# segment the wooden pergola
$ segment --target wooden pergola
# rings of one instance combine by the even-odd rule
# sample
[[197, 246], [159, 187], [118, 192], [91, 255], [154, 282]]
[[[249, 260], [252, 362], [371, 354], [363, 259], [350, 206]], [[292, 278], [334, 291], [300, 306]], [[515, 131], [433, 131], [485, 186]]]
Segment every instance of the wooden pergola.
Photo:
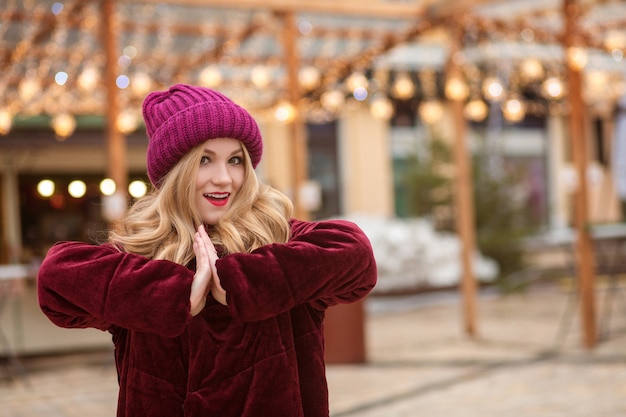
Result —
[[[176, 82], [207, 65], [250, 66], [260, 61], [271, 64], [282, 81], [274, 96], [260, 96], [258, 106], [266, 107], [285, 97], [295, 109], [301, 107], [303, 97], [315, 101], [326, 90], [349, 76], [353, 71], [371, 68], [378, 57], [401, 45], [435, 34], [448, 47], [447, 76], [463, 73], [463, 63], [456, 54], [462, 51], [468, 29], [485, 40], [519, 33], [524, 29], [533, 30], [535, 42], [559, 44], [566, 53], [579, 46], [609, 53], [609, 48], [602, 43], [603, 33], [626, 23], [626, 17], [593, 23], [593, 28], [582, 20], [595, 7], [611, 7], [612, 1], [560, 0], [556, 7], [548, 7], [551, 19], [557, 14], [560, 25], [549, 25], [544, 9], [533, 3], [533, 7], [516, 2], [497, 0], [436, 0], [425, 2], [298, 0], [170, 0], [161, 16], [163, 23], [148, 19], [140, 21], [119, 13], [120, 1], [102, 0], [98, 2], [78, 1], [70, 3], [62, 21], [41, 15], [35, 18], [24, 11], [5, 10], [2, 18], [15, 22], [35, 21], [39, 26], [30, 37], [0, 51], [0, 61], [6, 69], [3, 86], [5, 91], [16, 89], [22, 75], [19, 70], [31, 47], [50, 37], [59, 24], [79, 30], [101, 29], [101, 52], [94, 52], [92, 59], [97, 62], [105, 61], [102, 86], [107, 98], [98, 105], [106, 117], [110, 177], [124, 190], [127, 180], [125, 137], [116, 124], [124, 103], [133, 103], [134, 98], [122, 97], [117, 78], [120, 73], [120, 37], [147, 33], [169, 39], [171, 49], [145, 58], [144, 67], [149, 67], [154, 79], [162, 86]], [[594, 299], [594, 248], [588, 229], [587, 140], [583, 126], [586, 107], [583, 97], [582, 69], [566, 59], [571, 146], [579, 181], [575, 197], [576, 260], [580, 287], [581, 315], [585, 347], [592, 348], [597, 343], [596, 318]], [[470, 336], [477, 335], [477, 286], [472, 269], [472, 260], [475, 249], [474, 204], [472, 200], [471, 165], [467, 141], [467, 124], [462, 101], [451, 99], [449, 108], [453, 111], [456, 175], [457, 230], [462, 242], [462, 273], [463, 329]], [[298, 111], [291, 125], [293, 139], [293, 189], [298, 190], [307, 179], [305, 115]], [[311, 36], [338, 43], [351, 41], [359, 45], [324, 57], [322, 44], [317, 54], [307, 54], [303, 43], [308, 39], [297, 25], [301, 16], [313, 16], [323, 23], [313, 27]], [[217, 40], [211, 49], [189, 54], [195, 45], [177, 54], [177, 44], [171, 38], [178, 36], [187, 40], [211, 37]], [[298, 79], [299, 70], [305, 65], [323, 68], [320, 81], [315, 88], [304, 91]], [[252, 44], [257, 35], [277, 38], [278, 48], [272, 53], [257, 53], [252, 49], [244, 49], [241, 45]], [[209, 23], [193, 20], [194, 10], [208, 9], [224, 16]], [[142, 6], [165, 7], [159, 0], [137, 0], [123, 3], [137, 13]], [[100, 10], [101, 24], [84, 19], [84, 12], [96, 3]], [[506, 18], [500, 9], [507, 4], [517, 3], [516, 18]], [[296, 197], [295, 205], [299, 217], [306, 218], [307, 214]], [[242, 14], [236, 21], [225, 20], [228, 11]], [[180, 13], [181, 19], [167, 20], [166, 13]], [[69, 61], [73, 59], [72, 52], [65, 50], [62, 56]], [[343, 23], [337, 23], [334, 18], [344, 18]]]

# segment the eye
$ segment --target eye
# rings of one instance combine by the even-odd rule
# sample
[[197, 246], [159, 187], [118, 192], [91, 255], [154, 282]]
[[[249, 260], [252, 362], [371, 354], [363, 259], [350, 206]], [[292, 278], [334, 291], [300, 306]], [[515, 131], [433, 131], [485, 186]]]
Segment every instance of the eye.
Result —
[[205, 165], [209, 163], [210, 162], [210, 158], [209, 157], [205, 155], [206, 156], [202, 156], [200, 160], [200, 165]]
[[231, 158], [230, 157], [229, 163], [231, 164], [235, 164], [237, 165], [243, 163], [243, 158], [240, 156], [235, 156]]

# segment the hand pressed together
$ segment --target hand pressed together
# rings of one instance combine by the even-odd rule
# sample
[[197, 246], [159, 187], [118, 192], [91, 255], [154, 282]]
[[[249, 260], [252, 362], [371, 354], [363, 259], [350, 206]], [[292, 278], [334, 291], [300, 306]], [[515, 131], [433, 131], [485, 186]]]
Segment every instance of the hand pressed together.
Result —
[[214, 298], [223, 305], [226, 305], [226, 295], [225, 290], [221, 287], [219, 278], [215, 264], [218, 258], [217, 252], [206, 231], [203, 225], [200, 225], [195, 234], [193, 247], [196, 258], [196, 273], [193, 280], [190, 297], [191, 309], [192, 316], [199, 314], [206, 305], [206, 298], [210, 290]]

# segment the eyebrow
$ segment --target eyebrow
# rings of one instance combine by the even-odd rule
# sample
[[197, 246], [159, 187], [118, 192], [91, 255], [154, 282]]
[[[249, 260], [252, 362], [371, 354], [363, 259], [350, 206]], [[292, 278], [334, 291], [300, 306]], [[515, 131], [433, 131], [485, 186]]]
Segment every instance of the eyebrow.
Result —
[[[231, 152], [229, 156], [242, 155], [243, 155], [243, 151], [241, 148], [237, 148]], [[216, 152], [208, 148], [204, 148], [203, 151], [204, 154], [208, 154], [215, 155], [216, 153]]]

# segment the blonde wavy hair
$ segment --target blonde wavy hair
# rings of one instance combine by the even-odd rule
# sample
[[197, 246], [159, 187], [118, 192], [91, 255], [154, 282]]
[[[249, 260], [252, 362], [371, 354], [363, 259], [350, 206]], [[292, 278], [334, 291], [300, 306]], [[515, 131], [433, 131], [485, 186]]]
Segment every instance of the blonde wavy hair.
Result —
[[[189, 264], [195, 257], [193, 250], [193, 241], [197, 226], [201, 224], [202, 220], [195, 206], [195, 181], [203, 150], [203, 143], [189, 151], [168, 173], [163, 179], [160, 188], [154, 190], [133, 204], [116, 229], [109, 232], [108, 241], [121, 250], [155, 259], [169, 260], [184, 265]], [[229, 209], [215, 226], [208, 226], [207, 230], [214, 245], [219, 246], [222, 254], [250, 252], [261, 246], [272, 243], [284, 243], [289, 239], [290, 233], [289, 221], [293, 213], [293, 203], [280, 191], [259, 182], [245, 146], [241, 145], [244, 155], [245, 174], [242, 186]]]

